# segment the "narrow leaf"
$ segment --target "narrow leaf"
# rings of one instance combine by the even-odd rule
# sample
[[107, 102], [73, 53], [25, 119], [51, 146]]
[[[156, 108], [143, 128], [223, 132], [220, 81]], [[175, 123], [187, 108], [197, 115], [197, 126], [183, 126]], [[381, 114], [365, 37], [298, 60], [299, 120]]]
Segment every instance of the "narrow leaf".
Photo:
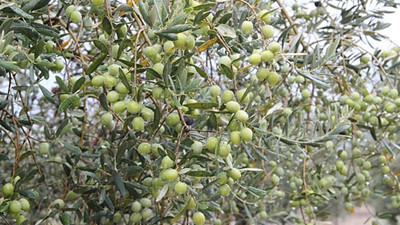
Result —
[[114, 181], [118, 189], [122, 196], [125, 196], [126, 195], [126, 191], [121, 175], [119, 173], [115, 171], [113, 175], [114, 179]]
[[107, 55], [105, 54], [102, 55], [93, 61], [93, 62], [88, 68], [86, 73], [89, 74], [90, 74], [96, 70], [100, 65], [104, 59], [105, 59]]
[[20, 69], [16, 64], [15, 66], [16, 62], [12, 61], [8, 61], [0, 60], [0, 66], [6, 69], [6, 70], [10, 70], [18, 72]]
[[167, 184], [165, 184], [159, 194], [156, 199], [156, 202], [159, 202], [166, 194], [168, 190], [169, 185]]
[[142, 0], [139, 0], [138, 4], [139, 6], [139, 10], [142, 16], [144, 21], [151, 27], [152, 27], [152, 23], [150, 19], [150, 17], [146, 9]]
[[179, 33], [192, 29], [192, 25], [188, 24], [179, 24], [171, 27], [169, 27], [162, 31], [162, 33]]
[[190, 103], [183, 105], [191, 109], [205, 109], [209, 108], [218, 107], [218, 103], [211, 102], [207, 103], [202, 103], [199, 102], [195, 103]]
[[81, 154], [82, 152], [80, 148], [76, 146], [70, 144], [66, 142], [63, 142], [63, 146], [69, 151], [75, 154]]
[[40, 85], [39, 86], [39, 87], [45, 98], [50, 102], [54, 104], [56, 104], [56, 101], [55, 100], [52, 96], [51, 92], [47, 90], [44, 86]]
[[69, 89], [68, 88], [63, 81], [61, 77], [57, 76], [56, 77], [56, 81], [59, 85], [62, 90], [66, 93], [69, 93]]
[[94, 44], [102, 53], [107, 54], [108, 54], [109, 51], [106, 45], [102, 42], [98, 40], [94, 40], [93, 42]]
[[102, 28], [110, 35], [112, 32], [112, 25], [108, 17], [104, 17], [102, 21]]
[[132, 88], [129, 83], [126, 77], [124, 72], [123, 72], [121, 68], [119, 70], [119, 78], [124, 86], [130, 91], [132, 90]]
[[85, 77], [82, 77], [78, 79], [75, 83], [73, 87], [73, 88], [72, 92], [74, 93], [80, 89], [84, 83], [85, 81]]
[[200, 177], [211, 177], [214, 175], [209, 171], [191, 171], [187, 173], [189, 176]]

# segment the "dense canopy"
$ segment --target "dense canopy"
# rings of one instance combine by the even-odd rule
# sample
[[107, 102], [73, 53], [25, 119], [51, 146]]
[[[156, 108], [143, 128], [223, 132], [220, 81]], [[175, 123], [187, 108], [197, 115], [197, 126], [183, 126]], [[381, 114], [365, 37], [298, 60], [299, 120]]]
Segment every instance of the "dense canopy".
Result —
[[371, 0], [295, 2], [279, 0], [185, 0], [70, 1], [59, 0], [7, 0], [0, 3], [0, 179], [2, 191], [0, 201], [1, 224], [311, 224], [315, 224], [355, 212], [360, 205], [368, 206], [373, 223], [398, 224], [400, 201], [400, 165], [396, 156], [400, 153], [400, 99], [399, 95], [400, 47], [394, 44], [388, 49], [382, 49], [383, 43], [390, 43], [390, 39], [379, 33], [390, 25], [383, 20], [384, 16], [400, 5], [398, 1]]

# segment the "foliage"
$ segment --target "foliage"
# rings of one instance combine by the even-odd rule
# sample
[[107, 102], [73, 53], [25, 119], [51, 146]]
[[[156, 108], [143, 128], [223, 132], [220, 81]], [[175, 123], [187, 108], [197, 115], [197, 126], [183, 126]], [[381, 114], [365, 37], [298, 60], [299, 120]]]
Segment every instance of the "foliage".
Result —
[[399, 5], [397, 1], [324, 1], [303, 5], [287, 5], [280, 1], [228, 1], [138, 0], [125, 2], [97, 0], [76, 2], [36, 0], [32, 1], [3, 1], [0, 7], [0, 67], [1, 85], [0, 108], [1, 172], [2, 194], [0, 212], [5, 224], [61, 223], [66, 224], [202, 224], [206, 223], [225, 224], [232, 222], [239, 224], [315, 224], [325, 219], [338, 208], [354, 213], [356, 207], [365, 204], [372, 205], [371, 218], [377, 224], [384, 219], [394, 224], [400, 208], [399, 163], [396, 158], [399, 151], [399, 99], [400, 46], [382, 50], [375, 44], [389, 41], [378, 32], [391, 25], [381, 21], [383, 16]]

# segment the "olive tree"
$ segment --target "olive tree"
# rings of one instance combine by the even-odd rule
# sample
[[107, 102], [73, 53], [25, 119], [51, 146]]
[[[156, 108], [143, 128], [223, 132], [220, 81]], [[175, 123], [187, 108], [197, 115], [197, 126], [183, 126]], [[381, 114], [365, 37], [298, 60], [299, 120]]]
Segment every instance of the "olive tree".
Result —
[[400, 206], [399, 162], [395, 159], [399, 152], [400, 108], [399, 85], [400, 63], [399, 58], [400, 46], [382, 50], [379, 44], [391, 42], [379, 32], [389, 26], [382, 19], [391, 9], [400, 6], [400, 2], [379, 0], [327, 1], [300, 4], [279, 0], [254, 0], [198, 1], [192, 0], [62, 1], [38, 0], [26, 1], [8, 0], [0, 4], [0, 96], [1, 184], [0, 214], [3, 224], [317, 224], [341, 215], [354, 213], [360, 205], [369, 205], [372, 224], [396, 224]]

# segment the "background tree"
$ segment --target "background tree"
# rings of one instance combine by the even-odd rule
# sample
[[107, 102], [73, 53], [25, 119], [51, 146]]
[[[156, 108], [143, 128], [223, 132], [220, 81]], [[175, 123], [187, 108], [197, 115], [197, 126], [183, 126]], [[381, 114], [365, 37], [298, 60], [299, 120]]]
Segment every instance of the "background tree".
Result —
[[399, 46], [383, 50], [369, 42], [389, 41], [378, 32], [390, 25], [381, 21], [390, 7], [398, 7], [398, 1], [320, 1], [311, 6], [287, 5], [282, 1], [190, 1], [144, 0], [123, 2], [98, 0], [73, 2], [41, 0], [28, 1], [3, 1], [0, 6], [0, 72], [2, 88], [0, 95], [1, 184], [0, 214], [4, 224], [60, 223], [65, 224], [230, 224], [315, 224], [331, 215], [341, 215], [340, 208], [353, 213], [356, 207], [366, 203], [375, 207], [370, 214], [374, 224], [397, 222], [400, 204], [399, 164], [396, 157], [400, 150], [399, 143]]

